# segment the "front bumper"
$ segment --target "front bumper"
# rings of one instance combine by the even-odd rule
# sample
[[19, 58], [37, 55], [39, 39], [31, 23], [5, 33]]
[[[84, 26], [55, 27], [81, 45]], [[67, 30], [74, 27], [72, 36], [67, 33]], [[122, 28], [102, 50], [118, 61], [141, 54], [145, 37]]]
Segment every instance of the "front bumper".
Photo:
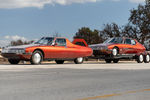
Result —
[[2, 53], [1, 55], [5, 58], [11, 59], [15, 59], [26, 60], [30, 60], [30, 59], [32, 55], [31, 53], [18, 54], [16, 53]]
[[112, 50], [107, 49], [103, 49], [101, 50], [93, 50], [93, 55], [98, 56], [107, 55], [105, 56], [110, 55], [112, 54]]

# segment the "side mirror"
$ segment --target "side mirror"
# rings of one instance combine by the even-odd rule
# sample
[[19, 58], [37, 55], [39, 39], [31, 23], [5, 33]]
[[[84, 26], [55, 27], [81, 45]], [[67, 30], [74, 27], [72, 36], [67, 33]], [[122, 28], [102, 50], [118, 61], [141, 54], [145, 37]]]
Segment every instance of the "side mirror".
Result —
[[53, 46], [57, 46], [57, 43], [53, 42], [52, 45]]

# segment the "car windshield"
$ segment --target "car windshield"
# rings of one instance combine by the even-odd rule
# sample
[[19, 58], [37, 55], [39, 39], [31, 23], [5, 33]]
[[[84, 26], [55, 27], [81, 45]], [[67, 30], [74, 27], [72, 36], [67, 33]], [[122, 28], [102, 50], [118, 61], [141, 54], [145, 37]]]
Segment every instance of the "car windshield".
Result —
[[55, 38], [49, 37], [44, 37], [42, 38], [33, 44], [41, 44], [48, 45], [52, 45], [52, 43], [54, 39]]
[[123, 39], [120, 37], [114, 37], [116, 38], [111, 38], [107, 39], [104, 43], [122, 43]]

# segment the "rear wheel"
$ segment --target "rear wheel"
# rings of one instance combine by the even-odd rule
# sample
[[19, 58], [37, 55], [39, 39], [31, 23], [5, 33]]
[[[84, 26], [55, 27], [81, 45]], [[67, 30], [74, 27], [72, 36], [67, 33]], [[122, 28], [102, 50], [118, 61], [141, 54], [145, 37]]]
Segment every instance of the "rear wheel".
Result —
[[56, 60], [54, 61], [58, 64], [63, 64], [64, 62], [64, 60]]
[[106, 64], [107, 63], [111, 63], [113, 61], [110, 59], [105, 59]]
[[118, 63], [119, 61], [119, 59], [115, 59], [114, 58], [113, 63]]
[[144, 61], [145, 63], [149, 63], [150, 61], [150, 55], [148, 54], [144, 56]]
[[8, 59], [9, 63], [12, 64], [17, 64], [21, 61], [18, 59]]
[[75, 64], [82, 64], [84, 60], [84, 58], [82, 57], [78, 57], [80, 58], [77, 58], [74, 60]]
[[42, 55], [41, 51], [37, 51], [39, 50], [33, 52], [35, 53], [32, 54], [31, 61], [30, 59], [31, 64], [41, 64], [41, 63], [43, 59], [43, 53]]
[[138, 57], [137, 55], [137, 62], [139, 63], [143, 63], [144, 59], [144, 57], [141, 53]]

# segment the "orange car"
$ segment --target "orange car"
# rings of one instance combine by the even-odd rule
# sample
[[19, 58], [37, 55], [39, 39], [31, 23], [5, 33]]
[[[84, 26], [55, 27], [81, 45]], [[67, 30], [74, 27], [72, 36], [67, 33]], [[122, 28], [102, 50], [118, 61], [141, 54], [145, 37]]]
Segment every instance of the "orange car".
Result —
[[[86, 57], [91, 56], [93, 52], [92, 49], [87, 46], [87, 44], [84, 45], [86, 46], [82, 46], [76, 45], [72, 43], [67, 39], [66, 38], [52, 37], [43, 37], [38, 41], [34, 43], [29, 45], [15, 46], [10, 47], [2, 49], [2, 56], [9, 59], [7, 60], [12, 64], [18, 64], [21, 60], [26, 61], [30, 61], [32, 65], [33, 64], [39, 64], [44, 60], [55, 60], [57, 64], [63, 64], [65, 60], [75, 60], [73, 61], [77, 64], [79, 64], [83, 63], [84, 57]], [[75, 40], [74, 43], [81, 42], [86, 43], [84, 42], [86, 41], [78, 39], [80, 40]]]
[[102, 58], [105, 59], [106, 63], [111, 63], [113, 61], [114, 63], [118, 63], [119, 59], [136, 59], [138, 63], [143, 63], [141, 62], [149, 63], [150, 61], [150, 53], [146, 51], [146, 48], [136, 40], [134, 39], [123, 37], [115, 37], [111, 38], [105, 41], [104, 43], [100, 44], [90, 45], [90, 46], [93, 50], [93, 55], [98, 58]]

